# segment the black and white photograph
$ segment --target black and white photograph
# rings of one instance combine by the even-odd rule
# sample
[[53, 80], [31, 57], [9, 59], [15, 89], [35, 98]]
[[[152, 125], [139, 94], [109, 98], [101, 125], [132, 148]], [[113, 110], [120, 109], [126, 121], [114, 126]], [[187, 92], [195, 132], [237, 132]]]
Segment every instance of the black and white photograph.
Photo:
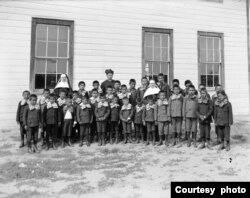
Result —
[[[250, 195], [250, 183], [247, 188], [243, 188], [243, 182], [250, 182], [250, 8], [250, 0], [0, 0], [0, 88], [1, 92], [0, 97], [0, 198], [180, 198], [233, 197], [237, 195], [246, 198]], [[225, 185], [222, 189], [212, 188], [210, 184], [216, 186]], [[186, 188], [189, 184], [196, 187]], [[222, 182], [229, 182], [228, 186]]]

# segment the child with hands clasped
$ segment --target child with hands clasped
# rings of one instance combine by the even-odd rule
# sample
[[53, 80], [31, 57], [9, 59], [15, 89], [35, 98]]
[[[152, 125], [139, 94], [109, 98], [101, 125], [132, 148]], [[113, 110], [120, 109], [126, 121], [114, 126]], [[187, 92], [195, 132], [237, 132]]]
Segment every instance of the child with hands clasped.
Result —
[[117, 96], [114, 96], [112, 100], [112, 103], [110, 103], [110, 138], [109, 136], [110, 140], [110, 143], [113, 144], [113, 136], [115, 133], [116, 144], [118, 144], [119, 138], [119, 122], [120, 118], [119, 120], [120, 111], [121, 109], [119, 104], [118, 103], [119, 100]]
[[139, 98], [136, 99], [137, 104], [134, 109], [134, 121], [135, 131], [136, 143], [139, 143], [140, 141], [139, 135], [140, 137], [141, 135], [141, 139], [142, 143], [144, 141], [143, 124], [142, 118], [143, 110], [146, 107], [143, 105], [143, 101]]

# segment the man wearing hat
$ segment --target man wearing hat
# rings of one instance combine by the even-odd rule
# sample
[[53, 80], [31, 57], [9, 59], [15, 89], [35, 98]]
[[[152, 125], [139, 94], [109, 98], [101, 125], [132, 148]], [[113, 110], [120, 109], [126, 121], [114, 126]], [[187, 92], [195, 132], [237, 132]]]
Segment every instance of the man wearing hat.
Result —
[[102, 81], [101, 88], [103, 91], [103, 93], [106, 93], [106, 88], [110, 86], [113, 88], [114, 86], [115, 80], [113, 80], [113, 77], [114, 71], [110, 69], [106, 69], [105, 72], [107, 77], [107, 81], [106, 79], [103, 83]]

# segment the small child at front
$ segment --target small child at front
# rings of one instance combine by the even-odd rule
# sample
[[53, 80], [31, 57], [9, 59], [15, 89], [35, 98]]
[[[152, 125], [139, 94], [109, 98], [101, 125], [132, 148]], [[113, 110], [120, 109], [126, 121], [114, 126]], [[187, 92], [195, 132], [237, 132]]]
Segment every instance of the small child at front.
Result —
[[157, 126], [158, 124], [159, 140], [158, 146], [162, 145], [163, 139], [163, 135], [165, 135], [165, 145], [168, 146], [169, 125], [170, 121], [169, 112], [168, 108], [169, 108], [168, 100], [166, 98], [166, 94], [164, 91], [160, 91], [159, 94], [159, 98], [156, 103], [155, 110], [155, 121]]
[[80, 142], [79, 147], [82, 147], [83, 145], [84, 136], [86, 138], [86, 142], [87, 146], [90, 146], [90, 126], [93, 121], [93, 113], [91, 105], [88, 102], [87, 98], [85, 97], [82, 98], [82, 102], [77, 108], [77, 120], [80, 125]]
[[130, 143], [132, 143], [131, 135], [132, 129], [132, 124], [133, 108], [131, 104], [129, 102], [129, 98], [125, 97], [121, 100], [123, 101], [123, 105], [120, 112], [120, 118], [122, 122], [124, 138], [124, 142], [122, 143], [126, 144], [129, 140]]
[[20, 126], [20, 130], [21, 142], [19, 148], [25, 147], [24, 146], [24, 137], [26, 136], [27, 139], [27, 131], [25, 129], [23, 122], [23, 112], [26, 106], [28, 106], [29, 102], [30, 92], [26, 90], [27, 91], [23, 91], [22, 95], [23, 99], [18, 103], [18, 106], [16, 116], [16, 121], [19, 126]]
[[192, 134], [193, 143], [194, 147], [197, 147], [196, 141], [197, 131], [197, 114], [196, 114], [198, 107], [198, 102], [197, 97], [195, 94], [195, 87], [192, 85], [191, 84], [188, 88], [188, 94], [189, 95], [185, 96], [183, 103], [183, 118], [185, 122], [185, 127], [187, 134], [187, 140], [188, 138], [187, 146], [190, 147], [191, 145], [190, 133], [191, 134]]
[[135, 131], [136, 143], [140, 143], [140, 136], [141, 138], [142, 143], [144, 140], [143, 122], [142, 119], [143, 109], [146, 107], [143, 105], [143, 101], [139, 98], [136, 99], [137, 104], [134, 109], [134, 121]]
[[155, 146], [155, 122], [154, 115], [155, 107], [154, 100], [153, 96], [148, 96], [147, 99], [148, 104], [146, 106], [143, 110], [142, 121], [143, 119], [143, 125], [147, 127], [147, 140], [146, 145], [149, 145], [150, 143], [151, 136], [152, 138], [152, 145]]
[[109, 103], [107, 102], [104, 94], [100, 94], [100, 100], [96, 106], [95, 111], [96, 122], [99, 141], [98, 139], [98, 146], [102, 146], [101, 145], [105, 146], [106, 133], [107, 127], [107, 123], [108, 117], [110, 113], [110, 110]]
[[119, 125], [120, 111], [121, 109], [119, 103], [118, 105], [118, 101], [119, 101], [117, 96], [114, 96], [112, 100], [112, 103], [110, 103], [110, 110], [111, 108], [110, 113], [110, 135], [109, 140], [110, 138], [110, 143], [113, 144], [113, 136], [115, 133], [115, 140], [116, 144], [118, 144], [119, 138]]
[[[30, 153], [35, 152], [39, 152], [38, 148], [37, 147], [38, 137], [38, 133], [39, 127], [43, 126], [41, 124], [42, 121], [41, 116], [40, 107], [37, 103], [37, 97], [35, 94], [31, 94], [30, 97], [30, 103], [29, 105], [25, 107], [23, 114], [23, 122], [24, 126], [27, 131], [27, 138], [28, 152]], [[31, 146], [31, 142], [33, 139], [33, 146]]]
[[[222, 90], [217, 92], [217, 96], [218, 96], [215, 102], [214, 117], [215, 123], [218, 128], [218, 134], [220, 135], [221, 143], [219, 147], [219, 150], [226, 149], [226, 151], [229, 151], [230, 149], [230, 127], [233, 123], [233, 117], [232, 106], [230, 102], [229, 102], [226, 94], [224, 90]], [[224, 142], [224, 141], [226, 141], [226, 146]]]
[[201, 146], [200, 144], [199, 149], [202, 149], [206, 147], [209, 149], [211, 149], [210, 140], [210, 134], [212, 118], [211, 116], [213, 112], [213, 105], [212, 101], [208, 95], [206, 90], [205, 88], [201, 88], [200, 91], [200, 97], [198, 98], [198, 102], [197, 115], [199, 119], [199, 123], [201, 142], [202, 140]]

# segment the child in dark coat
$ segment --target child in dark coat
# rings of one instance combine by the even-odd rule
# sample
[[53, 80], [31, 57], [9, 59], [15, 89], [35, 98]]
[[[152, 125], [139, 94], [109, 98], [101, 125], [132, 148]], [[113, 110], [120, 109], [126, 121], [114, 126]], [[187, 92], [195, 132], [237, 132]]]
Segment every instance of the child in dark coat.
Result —
[[136, 103], [137, 93], [137, 89], [135, 88], [136, 84], [136, 83], [135, 79], [130, 79], [129, 83], [130, 87], [129, 86], [128, 92], [130, 93], [130, 97], [131, 103], [133, 106], [134, 107], [136, 106], [137, 102]]
[[119, 138], [119, 122], [120, 118], [119, 120], [120, 111], [121, 109], [119, 103], [118, 105], [118, 101], [119, 101], [117, 96], [114, 96], [112, 102], [111, 104], [110, 102], [110, 138], [109, 136], [110, 140], [110, 143], [113, 144], [113, 136], [115, 133], [116, 144], [118, 144]]
[[89, 98], [88, 92], [85, 90], [85, 88], [86, 85], [84, 81], [80, 81], [78, 84], [79, 89], [78, 92], [79, 95], [82, 99], [82, 97], [86, 97], [88, 100]]
[[74, 120], [76, 121], [74, 125], [73, 126], [71, 138], [72, 142], [76, 142], [79, 138], [80, 128], [80, 126], [78, 122], [76, 117], [77, 113], [75, 112], [77, 112], [77, 108], [80, 104], [82, 102], [81, 98], [78, 93], [78, 91], [74, 90], [73, 92], [72, 105], [73, 103], [74, 112], [74, 116], [75, 116]]
[[[218, 128], [218, 134], [220, 135], [221, 143], [219, 149], [220, 150], [226, 148], [226, 152], [230, 150], [230, 127], [233, 123], [233, 117], [232, 106], [230, 102], [229, 102], [226, 94], [225, 91], [222, 90], [217, 93], [218, 96], [216, 101], [215, 102], [214, 117], [215, 123]], [[224, 141], [224, 139], [226, 142], [226, 147]]]
[[56, 101], [56, 97], [54, 94], [50, 94], [49, 99], [49, 100], [44, 108], [43, 115], [43, 123], [46, 128], [46, 150], [49, 150], [49, 140], [51, 137], [52, 141], [53, 149], [56, 150], [57, 148], [55, 144], [57, 132], [57, 128], [61, 125], [61, 119], [62, 115], [60, 111], [59, 110], [58, 104], [54, 101]]
[[134, 121], [135, 131], [136, 143], [140, 143], [140, 137], [141, 135], [141, 140], [143, 143], [144, 139], [143, 126], [142, 117], [143, 111], [145, 107], [143, 104], [142, 100], [139, 98], [136, 99], [137, 104], [134, 109]]
[[154, 147], [155, 143], [155, 120], [154, 115], [155, 107], [154, 100], [152, 96], [148, 96], [147, 99], [148, 103], [144, 109], [143, 110], [142, 118], [144, 127], [146, 124], [147, 130], [147, 140], [146, 145], [149, 145], [150, 139], [150, 135], [152, 138], [152, 144]]
[[[50, 101], [49, 100], [50, 90], [48, 89], [44, 89], [43, 94], [43, 95], [40, 99], [38, 103], [40, 105], [41, 113], [42, 119], [43, 117], [43, 113], [44, 107], [48, 104], [46, 103]], [[45, 144], [45, 136], [46, 128], [44, 125], [41, 129], [41, 134], [42, 146], [46, 145]]]
[[[66, 94], [65, 90], [61, 89], [63, 90], [60, 90], [59, 94], [59, 98], [57, 99], [58, 109], [59, 113], [62, 115], [63, 115], [63, 108], [66, 104]], [[58, 126], [58, 129], [56, 137], [60, 139], [61, 137], [62, 139], [63, 129], [63, 116], [61, 116], [60, 117], [61, 121], [60, 119], [61, 124], [62, 125]]]
[[[213, 104], [207, 93], [206, 89], [205, 88], [201, 88], [200, 91], [200, 96], [198, 99], [197, 117], [199, 118], [199, 121], [200, 135], [202, 143], [199, 148], [202, 149], [206, 147], [207, 146], [207, 148], [211, 149], [210, 142], [210, 136], [211, 124], [212, 120], [211, 116], [213, 112]], [[206, 146], [205, 144], [206, 142], [207, 144]]]
[[[23, 122], [24, 126], [27, 131], [27, 138], [28, 152], [30, 153], [34, 152], [38, 152], [37, 144], [38, 140], [38, 131], [40, 126], [41, 128], [41, 114], [40, 107], [37, 103], [37, 96], [33, 94], [31, 94], [30, 97], [30, 104], [26, 106], [23, 112]], [[33, 139], [33, 149], [31, 149], [31, 142]]]
[[120, 112], [120, 119], [122, 122], [124, 138], [124, 142], [122, 143], [126, 144], [129, 140], [130, 143], [132, 143], [131, 137], [132, 127], [132, 121], [133, 111], [133, 107], [129, 102], [129, 98], [125, 97], [121, 100], [123, 101], [123, 105]]
[[[173, 140], [171, 146], [175, 146], [175, 145], [180, 143], [181, 134], [182, 126], [182, 120], [183, 116], [182, 115], [183, 97], [181, 93], [180, 94], [180, 89], [178, 85], [174, 85], [173, 88], [173, 93], [170, 98], [169, 101], [169, 115], [171, 119], [171, 128]], [[178, 146], [180, 146], [179, 144]]]
[[131, 94], [129, 91], [128, 93], [127, 86], [123, 84], [121, 87], [121, 92], [119, 95], [118, 93], [119, 103], [122, 107], [123, 103], [123, 98], [128, 98], [130, 104], [131, 100]]
[[166, 97], [166, 92], [164, 91], [160, 91], [159, 94], [159, 98], [156, 103], [155, 110], [155, 121], [157, 126], [158, 124], [159, 140], [158, 146], [162, 145], [163, 137], [164, 134], [165, 136], [165, 145], [168, 146], [169, 127], [170, 120], [169, 113], [168, 114], [169, 110], [168, 111], [169, 106], [168, 101]]
[[62, 144], [62, 148], [66, 147], [65, 146], [65, 143], [67, 137], [67, 142], [69, 146], [73, 146], [71, 142], [71, 137], [73, 125], [77, 124], [76, 123], [75, 118], [75, 113], [71, 98], [68, 98], [67, 97], [65, 106], [63, 108], [63, 114], [64, 118], [63, 125]]
[[189, 147], [191, 146], [191, 142], [190, 135], [191, 133], [193, 138], [194, 147], [197, 147], [196, 143], [197, 129], [197, 116], [198, 100], [196, 95], [195, 94], [195, 87], [192, 85], [190, 85], [188, 89], [188, 95], [185, 96], [183, 103], [183, 118], [185, 122], [185, 128], [187, 132], [187, 140], [188, 138], [187, 146]]
[[24, 136], [26, 135], [27, 138], [27, 133], [24, 127], [23, 120], [23, 112], [26, 106], [28, 106], [29, 101], [30, 93], [29, 91], [23, 91], [24, 92], [22, 94], [23, 98], [18, 104], [18, 106], [16, 116], [16, 121], [19, 126], [20, 126], [20, 130], [21, 142], [19, 148], [25, 147], [24, 146]]
[[92, 97], [92, 94], [93, 90], [97, 90], [98, 91], [98, 95], [99, 94], [103, 93], [102, 88], [101, 90], [99, 81], [95, 80], [94, 82], [93, 80], [92, 86], [93, 84], [93, 88], [90, 92], [89, 90], [89, 97]]
[[85, 97], [82, 98], [82, 103], [78, 106], [77, 111], [77, 120], [80, 125], [80, 142], [79, 146], [82, 147], [83, 145], [84, 136], [86, 138], [86, 142], [87, 146], [90, 146], [90, 126], [93, 120], [93, 112], [91, 106], [88, 102], [87, 98]]
[[106, 133], [107, 127], [107, 123], [108, 117], [110, 113], [110, 108], [108, 102], [107, 102], [104, 94], [100, 94], [100, 102], [98, 102], [97, 106], [96, 104], [95, 113], [97, 126], [97, 130], [99, 138], [99, 141], [98, 146], [102, 146], [101, 145], [105, 146]]
[[141, 80], [141, 88], [140, 86], [137, 90], [137, 98], [138, 98], [142, 100], [144, 101], [143, 102], [144, 106], [145, 105], [147, 104], [147, 100], [145, 99], [143, 100], [145, 92], [146, 92], [147, 89], [149, 84], [148, 79], [145, 77], [144, 76]]

